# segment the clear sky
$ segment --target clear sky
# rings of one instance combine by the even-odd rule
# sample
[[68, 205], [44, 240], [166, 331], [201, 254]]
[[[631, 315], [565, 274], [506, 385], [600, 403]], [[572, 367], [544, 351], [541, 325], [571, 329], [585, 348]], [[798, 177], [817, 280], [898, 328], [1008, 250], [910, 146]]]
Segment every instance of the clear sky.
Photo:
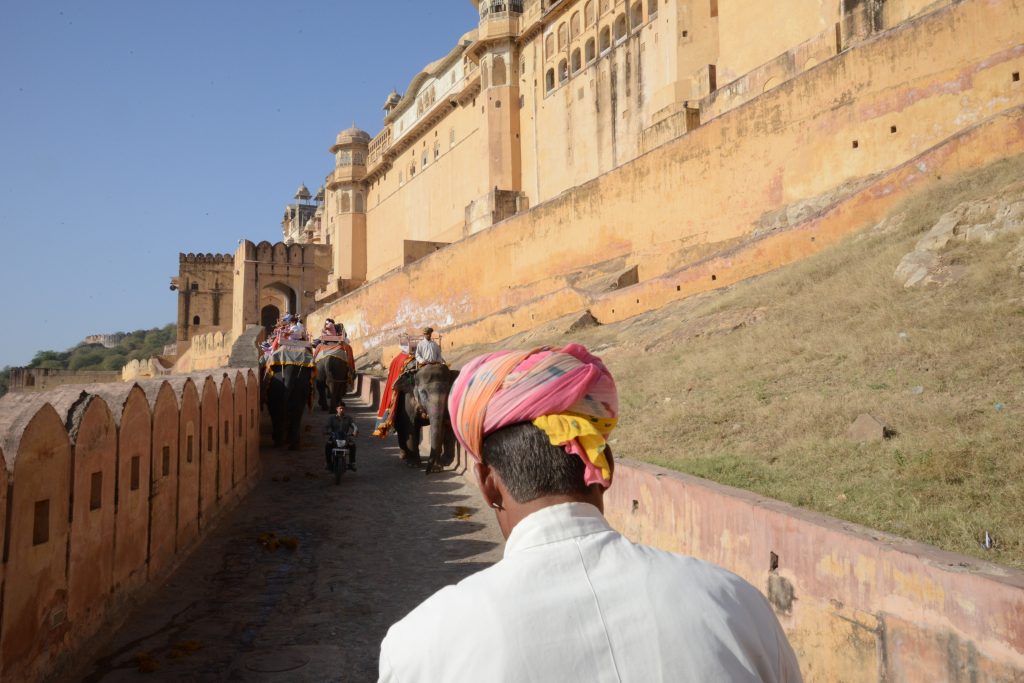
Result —
[[169, 290], [169, 278], [177, 273], [179, 252], [233, 252], [241, 238], [279, 240], [282, 211], [302, 181], [314, 193], [334, 164], [328, 149], [337, 133], [354, 122], [373, 136], [382, 128], [382, 104], [393, 86], [402, 92], [421, 67], [447, 54], [463, 33], [475, 27], [477, 16], [469, 0], [311, 1], [176, 0], [172, 2], [0, 0], [0, 174], [0, 285], [5, 296], [7, 328], [0, 338], [0, 366], [26, 364], [38, 349], [64, 350], [88, 335], [161, 326], [176, 320], [176, 295]]

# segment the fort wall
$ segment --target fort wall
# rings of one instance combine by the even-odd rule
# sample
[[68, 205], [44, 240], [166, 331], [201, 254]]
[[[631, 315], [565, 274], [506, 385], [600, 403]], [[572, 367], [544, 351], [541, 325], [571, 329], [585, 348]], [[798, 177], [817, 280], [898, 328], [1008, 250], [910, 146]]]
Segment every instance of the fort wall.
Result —
[[758, 587], [769, 599], [797, 654], [806, 681], [1009, 681], [1024, 678], [1024, 574], [787, 505], [761, 496], [647, 464], [618, 459], [614, 483], [605, 495], [606, 514], [612, 525], [633, 540], [699, 558], [726, 567]]
[[11, 368], [10, 372], [9, 387], [10, 392], [40, 392], [71, 384], [118, 382], [121, 374], [116, 371], [78, 371], [43, 368]]
[[[345, 323], [358, 351], [385, 343], [399, 333], [427, 323], [446, 331], [445, 345], [495, 340], [592, 305], [599, 320], [620, 319], [659, 307], [668, 301], [756, 274], [807, 255], [879, 218], [896, 202], [945, 174], [973, 168], [1024, 151], [1019, 109], [1024, 103], [1024, 85], [1013, 77], [1024, 69], [1024, 49], [1019, 40], [1024, 11], [1017, 2], [972, 0], [953, 4], [904, 24], [848, 50], [752, 100], [725, 111], [697, 129], [551, 201], [429, 255], [316, 311], [309, 320], [314, 329], [328, 316]], [[588, 291], [586, 279], [598, 266], [611, 272], [637, 267], [639, 282], [630, 289]], [[926, 45], [928, 59], [906, 59]]]
[[0, 401], [0, 541], [6, 549], [0, 568], [0, 679], [33, 680], [60, 669], [82, 645], [104, 629], [115, 628], [131, 603], [164, 579], [210, 529], [212, 521], [236, 503], [258, 476], [259, 417], [257, 380], [252, 371], [220, 370], [200, 375], [134, 383], [69, 386], [42, 393], [8, 395]]

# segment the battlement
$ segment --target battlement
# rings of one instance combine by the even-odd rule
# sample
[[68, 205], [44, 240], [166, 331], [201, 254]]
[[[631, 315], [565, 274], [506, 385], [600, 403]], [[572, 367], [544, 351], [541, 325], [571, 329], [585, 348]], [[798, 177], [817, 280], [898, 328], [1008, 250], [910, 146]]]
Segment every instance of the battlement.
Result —
[[234, 259], [234, 254], [213, 254], [209, 253], [203, 254], [187, 253], [179, 253], [179, 263], [196, 263], [200, 264], [207, 263], [233, 263]]

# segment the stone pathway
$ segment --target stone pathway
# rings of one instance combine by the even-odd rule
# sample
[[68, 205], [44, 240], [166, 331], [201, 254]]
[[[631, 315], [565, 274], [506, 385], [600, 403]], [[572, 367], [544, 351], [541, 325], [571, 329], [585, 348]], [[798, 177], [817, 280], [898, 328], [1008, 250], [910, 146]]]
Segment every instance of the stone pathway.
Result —
[[[394, 437], [384, 441], [365, 436], [372, 432], [372, 412], [358, 408], [350, 409], [360, 428], [358, 472], [346, 474], [338, 487], [324, 469], [321, 434], [327, 417], [321, 411], [307, 416], [303, 447], [297, 454], [265, 447], [263, 478], [245, 500], [223, 520], [167, 582], [129, 618], [97, 660], [70, 680], [100, 683], [134, 681], [376, 681], [379, 646], [389, 626], [433, 592], [499, 560], [503, 543], [493, 515], [482, 504], [477, 492], [458, 475], [449, 472], [427, 476], [400, 463]], [[297, 539], [298, 548], [269, 551], [256, 542], [262, 533]], [[158, 666], [154, 672], [140, 673], [140, 661]]]

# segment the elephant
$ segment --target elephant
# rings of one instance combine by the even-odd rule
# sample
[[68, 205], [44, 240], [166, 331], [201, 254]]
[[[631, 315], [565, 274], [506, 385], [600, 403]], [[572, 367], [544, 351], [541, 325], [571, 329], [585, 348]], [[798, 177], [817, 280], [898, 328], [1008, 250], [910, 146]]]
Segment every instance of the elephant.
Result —
[[301, 423], [303, 413], [311, 397], [311, 381], [315, 371], [311, 354], [306, 353], [309, 362], [275, 362], [276, 358], [272, 357], [267, 361], [266, 400], [272, 423], [273, 439], [275, 446], [282, 446], [286, 442], [290, 450], [298, 449], [300, 445]]
[[414, 373], [402, 376], [395, 385], [395, 390], [400, 392], [395, 408], [396, 413], [394, 422], [403, 460], [411, 466], [419, 466], [421, 462], [419, 451], [421, 439], [421, 428], [425, 425], [430, 425], [430, 454], [425, 473], [429, 474], [454, 462], [456, 444], [450, 416], [448, 412], [448, 400], [452, 384], [459, 373], [442, 364], [430, 364], [420, 368]]
[[350, 369], [347, 359], [342, 355], [334, 354], [330, 355], [320, 355], [316, 361], [317, 378], [316, 383], [319, 398], [318, 402], [321, 409], [333, 413], [347, 391], [350, 378]]

